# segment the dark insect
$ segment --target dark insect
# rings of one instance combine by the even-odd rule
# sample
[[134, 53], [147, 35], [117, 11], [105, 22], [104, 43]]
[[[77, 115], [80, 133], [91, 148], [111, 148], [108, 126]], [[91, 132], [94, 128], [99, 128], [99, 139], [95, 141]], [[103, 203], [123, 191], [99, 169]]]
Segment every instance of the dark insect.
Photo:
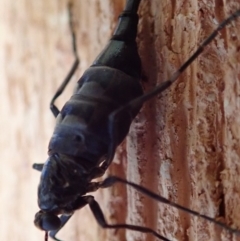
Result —
[[[146, 233], [150, 233], [161, 240], [169, 241], [169, 239], [146, 227], [127, 224], [116, 224], [112, 225], [107, 223], [100, 207], [93, 196], [86, 194], [98, 189], [111, 186], [118, 181], [131, 186], [141, 192], [156, 200], [170, 205], [220, 226], [232, 233], [240, 234], [240, 231], [233, 229], [214, 219], [174, 203], [140, 186], [117, 177], [109, 177], [102, 182], [92, 182], [92, 180], [103, 175], [111, 163], [117, 147], [124, 139], [128, 133], [131, 123], [145, 102], [165, 90], [176, 81], [179, 76], [196, 58], [215, 37], [221, 29], [240, 15], [240, 9], [223, 22], [219, 26], [200, 46], [197, 50], [172, 76], [169, 80], [158, 86], [148, 93], [144, 94], [140, 83], [141, 75], [141, 63], [137, 48], [136, 39], [138, 20], [137, 12], [141, 0], [128, 0], [124, 10], [119, 18], [118, 26], [108, 44], [89, 68], [85, 72], [78, 82], [76, 91], [70, 99], [64, 106], [60, 112], [54, 103], [57, 97], [62, 93], [76, 69], [79, 63], [71, 17], [69, 16], [73, 42], [73, 49], [76, 59], [70, 72], [54, 96], [50, 104], [51, 110], [57, 121], [52, 137], [49, 144], [48, 159], [44, 164], [34, 164], [33, 168], [41, 172], [41, 178], [38, 190], [38, 203], [40, 210], [35, 216], [35, 225], [42, 230], [46, 231], [45, 240], [48, 240], [48, 233], [55, 241], [57, 232], [67, 223], [75, 211], [88, 204], [100, 227], [115, 229], [123, 228]], [[124, 89], [124, 96], [120, 90]]]

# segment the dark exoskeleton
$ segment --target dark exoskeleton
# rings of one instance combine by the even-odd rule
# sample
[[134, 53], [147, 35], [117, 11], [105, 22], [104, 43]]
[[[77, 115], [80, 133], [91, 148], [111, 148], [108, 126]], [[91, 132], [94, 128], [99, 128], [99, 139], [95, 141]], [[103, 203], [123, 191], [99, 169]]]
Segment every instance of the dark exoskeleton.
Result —
[[[55, 129], [49, 144], [49, 157], [44, 165], [39, 164], [35, 164], [34, 168], [42, 171], [41, 178], [38, 190], [38, 203], [41, 211], [36, 214], [35, 224], [42, 229], [48, 231], [60, 229], [75, 210], [80, 208], [88, 204], [93, 207], [93, 213], [98, 213], [98, 209], [94, 207], [95, 202], [93, 196], [84, 196], [86, 193], [94, 191], [99, 187], [99, 183], [91, 183], [92, 179], [103, 175], [108, 167], [111, 163], [117, 146], [121, 143], [128, 133], [131, 122], [139, 111], [142, 105], [138, 105], [134, 108], [123, 111], [117, 116], [117, 120], [111, 120], [109, 117], [111, 113], [143, 94], [142, 88], [140, 83], [141, 71], [141, 63], [137, 48], [136, 39], [138, 20], [137, 12], [140, 0], [128, 0], [125, 9], [120, 16], [118, 25], [111, 39], [106, 47], [95, 60], [90, 68], [88, 68], [78, 82], [76, 91], [60, 112], [52, 102], [52, 109], [55, 116], [57, 116]], [[49, 234], [54, 238], [57, 231]], [[57, 215], [65, 215], [59, 220]], [[115, 132], [111, 129], [115, 128]]]
[[139, 111], [143, 103], [169, 87], [189, 65], [203, 50], [206, 45], [210, 42], [225, 25], [240, 15], [240, 11], [238, 11], [223, 22], [202, 44], [186, 63], [185, 63], [173, 74], [172, 78], [165, 82], [148, 93], [143, 95], [142, 87], [140, 83], [141, 73], [141, 63], [137, 48], [136, 40], [138, 20], [138, 8], [141, 0], [128, 0], [124, 10], [119, 17], [118, 25], [109, 43], [79, 80], [74, 94], [64, 106], [60, 112], [53, 102], [63, 91], [79, 63], [76, 49], [75, 36], [73, 32], [73, 43], [76, 60], [69, 74], [51, 101], [51, 109], [56, 119], [55, 129], [49, 144], [48, 159], [44, 164], [34, 164], [32, 168], [41, 171], [41, 178], [38, 190], [38, 204], [41, 210], [35, 215], [35, 225], [46, 232], [46, 241], [48, 231], [53, 239], [58, 240], [55, 235], [65, 224], [76, 210], [89, 205], [98, 223], [105, 228], [125, 228], [143, 232], [148, 232], [165, 241], [170, 241], [150, 228], [126, 224], [119, 224], [111, 225], [107, 223], [99, 206], [92, 196], [86, 193], [110, 186], [117, 182], [121, 182], [127, 184], [160, 202], [166, 203], [197, 216], [208, 220], [233, 232], [239, 231], [229, 228], [225, 224], [174, 203], [138, 185], [116, 177], [110, 177], [101, 182], [92, 182], [92, 180], [103, 175], [113, 160], [114, 154], [117, 147], [127, 135], [132, 121]]

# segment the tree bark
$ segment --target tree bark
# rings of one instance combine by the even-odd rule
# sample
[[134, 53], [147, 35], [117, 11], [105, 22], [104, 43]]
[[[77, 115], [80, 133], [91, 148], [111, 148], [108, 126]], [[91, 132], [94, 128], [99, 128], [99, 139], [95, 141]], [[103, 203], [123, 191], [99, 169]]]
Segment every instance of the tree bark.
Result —
[[[240, 67], [239, 47], [240, 37], [238, 20], [222, 30], [216, 38], [183, 74], [175, 84], [159, 96], [146, 103], [132, 125], [128, 136], [118, 149], [113, 163], [109, 169], [107, 175], [117, 175], [139, 184], [179, 204], [211, 217], [217, 218], [240, 230], [240, 183], [239, 179], [240, 161], [240, 89], [239, 85]], [[0, 43], [1, 74], [0, 89], [1, 102], [0, 135], [1, 150], [0, 175], [0, 240], [44, 240], [44, 233], [37, 230], [32, 222], [37, 211], [37, 190], [40, 174], [30, 168], [32, 164], [44, 162], [47, 157], [47, 146], [54, 127], [54, 118], [49, 109], [50, 100], [73, 63], [73, 58], [67, 11], [67, 2], [59, 0], [44, 1], [2, 0], [0, 11], [0, 26], [1, 30]], [[208, 0], [172, 1], [142, 0], [139, 11], [138, 43], [145, 79], [141, 82], [146, 92], [169, 78], [189, 57], [220, 22], [240, 7], [240, 0], [218, 1]], [[215, 225], [155, 201], [123, 185], [118, 184], [111, 188], [97, 191], [95, 197], [102, 208], [109, 223], [128, 223], [150, 227], [171, 240], [189, 240], [193, 241], [218, 240], [240, 240], [240, 236], [234, 235]], [[74, 9], [73, 16], [77, 38], [78, 51], [81, 59], [80, 67], [63, 96], [56, 102], [60, 108], [71, 96], [73, 87], [80, 76], [106, 44], [116, 24], [117, 18], [125, 4], [125, 0], [73, 0]], [[61, 240], [115, 241], [124, 240], [156, 240], [153, 236], [125, 230], [104, 230], [98, 226], [88, 207], [74, 213], [73, 217], [58, 235]]]

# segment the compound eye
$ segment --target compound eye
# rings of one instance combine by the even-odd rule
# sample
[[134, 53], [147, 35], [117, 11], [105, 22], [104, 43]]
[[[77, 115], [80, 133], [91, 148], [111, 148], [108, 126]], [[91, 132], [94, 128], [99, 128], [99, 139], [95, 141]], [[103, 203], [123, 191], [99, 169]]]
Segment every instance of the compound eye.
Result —
[[38, 211], [40, 212], [36, 213], [34, 222], [35, 226], [41, 230], [48, 231], [56, 230], [60, 228], [61, 224], [61, 222], [59, 217], [53, 214], [49, 213], [45, 213], [42, 211]]

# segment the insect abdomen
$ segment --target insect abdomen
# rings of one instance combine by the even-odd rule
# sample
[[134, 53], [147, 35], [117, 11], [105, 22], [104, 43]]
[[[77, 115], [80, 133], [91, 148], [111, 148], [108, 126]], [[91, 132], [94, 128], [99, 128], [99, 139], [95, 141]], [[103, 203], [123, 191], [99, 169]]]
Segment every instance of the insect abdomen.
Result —
[[119, 21], [115, 31], [111, 39], [107, 45], [103, 50], [98, 56], [93, 63], [93, 66], [106, 66], [114, 68], [119, 70], [134, 78], [140, 79], [141, 75], [141, 61], [139, 56], [137, 47], [136, 40], [138, 21], [138, 16], [137, 11], [140, 0], [138, 1], [128, 1], [125, 9], [119, 17]]
[[[49, 145], [49, 149], [53, 151], [85, 158], [97, 164], [103, 156], [107, 154], [111, 141], [109, 130], [110, 123], [109, 118], [110, 114], [128, 103], [132, 100], [142, 95], [143, 93], [140, 83], [141, 69], [141, 63], [137, 48], [136, 39], [138, 20], [137, 10], [140, 1], [129, 0], [124, 12], [120, 15], [118, 25], [111, 39], [106, 47], [95, 60], [90, 68], [88, 68], [78, 82], [78, 86], [76, 92], [65, 105], [59, 115], [56, 127], [52, 138]], [[138, 106], [121, 113], [118, 117], [116, 129], [117, 131], [116, 144], [120, 144], [127, 134], [132, 121], [142, 106]]]
[[[84, 157], [93, 161], [98, 161], [101, 157], [107, 153], [110, 141], [109, 132], [109, 123], [108, 116], [114, 111], [142, 94], [142, 89], [140, 83], [135, 79], [120, 71], [107, 67], [92, 67], [87, 70], [79, 81], [79, 87], [71, 98], [65, 105], [59, 114], [54, 133], [49, 145], [49, 149], [65, 154]], [[118, 121], [119, 122], [118, 135], [118, 144], [120, 144], [127, 134], [131, 123], [133, 119], [139, 111], [140, 107], [130, 112], [123, 113]], [[122, 88], [126, 90], [123, 93], [120, 89]]]

